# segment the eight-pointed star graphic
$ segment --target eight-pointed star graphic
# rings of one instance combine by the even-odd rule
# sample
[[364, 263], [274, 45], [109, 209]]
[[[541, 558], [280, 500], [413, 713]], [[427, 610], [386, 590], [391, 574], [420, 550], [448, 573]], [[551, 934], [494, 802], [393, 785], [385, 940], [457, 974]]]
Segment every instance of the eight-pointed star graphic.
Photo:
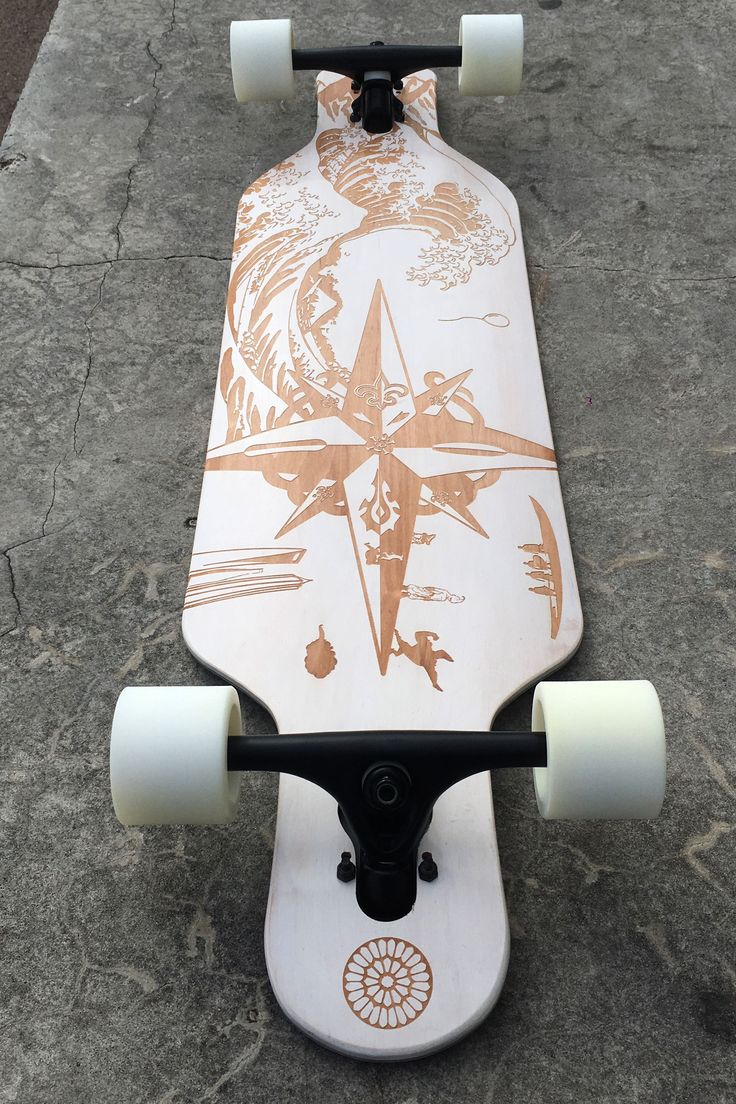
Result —
[[466, 370], [415, 394], [380, 280], [375, 287], [349, 382], [331, 389], [301, 377], [315, 415], [211, 449], [206, 461], [206, 470], [251, 470], [294, 479], [302, 499], [275, 536], [277, 540], [326, 509], [344, 501], [362, 591], [381, 673], [385, 675], [392, 647], [417, 514], [421, 507], [436, 510], [488, 537], [466, 504], [475, 497], [474, 480], [513, 470], [556, 469], [554, 453], [549, 447], [483, 425], [481, 419], [464, 420], [451, 414], [449, 407], [473, 370]]

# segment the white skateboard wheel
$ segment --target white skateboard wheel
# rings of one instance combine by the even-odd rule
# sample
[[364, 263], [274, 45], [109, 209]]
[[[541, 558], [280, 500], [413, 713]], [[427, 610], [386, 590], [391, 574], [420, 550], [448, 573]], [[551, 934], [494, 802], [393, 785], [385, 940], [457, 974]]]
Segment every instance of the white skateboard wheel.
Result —
[[599, 681], [538, 684], [534, 695], [532, 725], [534, 731], [545, 731], [547, 739], [547, 768], [534, 768], [534, 781], [539, 811], [545, 819], [595, 819], [652, 818], [658, 815], [664, 799], [666, 768], [664, 724], [658, 695], [651, 682], [643, 681]]
[[294, 94], [294, 75], [292, 65], [293, 31], [291, 19], [232, 21], [230, 27], [230, 46], [231, 70], [236, 99], [241, 102], [279, 100], [292, 98]]
[[462, 48], [462, 59], [458, 75], [460, 95], [477, 96], [513, 95], [519, 92], [522, 76], [523, 50], [523, 19], [521, 15], [491, 14], [462, 15], [460, 22], [459, 42]]
[[165, 824], [211, 824], [231, 822], [236, 816], [241, 774], [227, 771], [227, 738], [243, 732], [238, 696], [233, 687], [127, 687], [119, 696], [113, 720], [110, 753], [110, 773], [113, 804], [117, 818], [125, 825]]

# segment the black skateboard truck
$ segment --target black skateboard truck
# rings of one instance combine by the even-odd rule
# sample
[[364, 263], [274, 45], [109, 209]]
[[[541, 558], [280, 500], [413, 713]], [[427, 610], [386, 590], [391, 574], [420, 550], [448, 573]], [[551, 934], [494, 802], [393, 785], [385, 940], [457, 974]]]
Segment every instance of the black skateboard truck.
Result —
[[[472, 775], [502, 767], [546, 767], [547, 747], [545, 732], [469, 732], [369, 731], [266, 736], [231, 736], [228, 740], [228, 771], [271, 771], [295, 775], [320, 786], [337, 801], [339, 820], [356, 850], [354, 865], [348, 852], [342, 855], [337, 874], [341, 881], [356, 881], [356, 899], [363, 912], [377, 921], [398, 920], [410, 911], [416, 899], [418, 849], [430, 823], [435, 802], [452, 785]], [[438, 869], [430, 853], [424, 852], [418, 874], [423, 880], [433, 881]]]
[[403, 121], [403, 105], [394, 93], [401, 90], [404, 78], [425, 69], [457, 68], [461, 95], [512, 95], [519, 91], [522, 72], [523, 42], [523, 21], [520, 15], [474, 15], [461, 16], [458, 45], [389, 45], [377, 40], [368, 45], [304, 49], [295, 47], [292, 21], [288, 19], [234, 21], [231, 25], [231, 67], [236, 98], [241, 102], [279, 100], [294, 96], [294, 71], [324, 71], [350, 78], [356, 97], [352, 105], [351, 119], [370, 133], [379, 134], [389, 132], [396, 121]]
[[293, 49], [292, 64], [294, 70], [327, 70], [350, 78], [357, 96], [353, 103], [351, 118], [353, 122], [360, 122], [365, 130], [371, 133], [384, 133], [390, 131], [395, 121], [404, 121], [403, 105], [394, 93], [401, 90], [403, 78], [424, 68], [460, 67], [462, 60], [462, 46], [434, 46], [388, 45], [376, 40], [368, 46], [316, 49]]

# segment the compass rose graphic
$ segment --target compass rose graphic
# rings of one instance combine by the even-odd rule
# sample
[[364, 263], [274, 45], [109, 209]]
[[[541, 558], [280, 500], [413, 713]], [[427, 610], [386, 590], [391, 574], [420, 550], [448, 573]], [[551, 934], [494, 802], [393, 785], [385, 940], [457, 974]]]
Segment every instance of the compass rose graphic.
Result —
[[[392, 648], [417, 516], [440, 512], [486, 539], [487, 534], [468, 508], [481, 488], [491, 486], [505, 471], [557, 470], [553, 450], [541, 444], [485, 426], [481, 415], [471, 404], [463, 385], [473, 373], [470, 369], [444, 380], [436, 371], [425, 375], [426, 390], [416, 394], [403, 356], [389, 306], [380, 281], [375, 286], [351, 375], [331, 387], [299, 377], [313, 412], [302, 419], [209, 450], [206, 470], [260, 471], [272, 484], [289, 488], [289, 497], [298, 504], [275, 535], [277, 540], [324, 511], [347, 517], [356, 565], [380, 671], [385, 676]], [[466, 417], [456, 417], [451, 407]]]

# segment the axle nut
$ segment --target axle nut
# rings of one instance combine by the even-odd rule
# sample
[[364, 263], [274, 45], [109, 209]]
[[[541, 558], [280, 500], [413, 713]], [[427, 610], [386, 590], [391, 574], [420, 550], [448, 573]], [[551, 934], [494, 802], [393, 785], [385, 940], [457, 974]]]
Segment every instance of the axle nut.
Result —
[[399, 809], [405, 803], [411, 788], [411, 779], [407, 771], [398, 764], [381, 764], [369, 769], [366, 773], [363, 780], [363, 795], [373, 809], [389, 812]]

